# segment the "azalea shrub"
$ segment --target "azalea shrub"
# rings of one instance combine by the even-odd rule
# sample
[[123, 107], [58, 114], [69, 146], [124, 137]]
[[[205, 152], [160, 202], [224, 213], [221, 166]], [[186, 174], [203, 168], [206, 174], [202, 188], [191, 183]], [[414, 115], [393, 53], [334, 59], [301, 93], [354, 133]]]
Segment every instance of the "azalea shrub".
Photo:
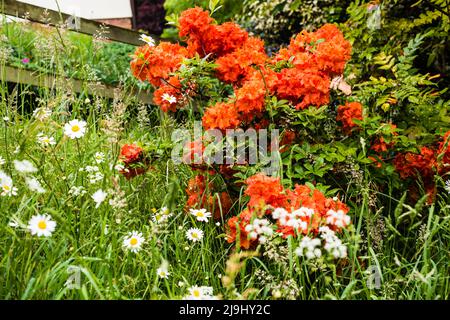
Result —
[[[136, 77], [155, 86], [154, 102], [164, 112], [182, 121], [201, 119], [204, 130], [257, 129], [280, 129], [279, 153], [283, 163], [275, 178], [260, 175], [257, 165], [190, 165], [198, 173], [189, 183], [187, 190], [187, 207], [207, 208], [216, 212], [214, 217], [228, 219], [227, 240], [246, 250], [277, 236], [284, 238], [288, 235], [309, 239], [317, 244], [325, 233], [335, 235], [350, 225], [349, 210], [356, 209], [363, 203], [369, 210], [384, 211], [391, 195], [410, 191], [405, 201], [414, 203], [420, 199], [429, 203], [436, 201], [437, 191], [444, 190], [448, 164], [448, 123], [429, 128], [427, 139], [412, 139], [410, 130], [424, 114], [420, 109], [411, 107], [410, 111], [382, 112], [378, 101], [384, 97], [371, 97], [369, 84], [358, 85], [346, 66], [352, 58], [352, 45], [357, 39], [348, 40], [335, 24], [326, 24], [312, 31], [303, 31], [291, 38], [289, 45], [268, 56], [263, 40], [248, 33], [234, 22], [217, 23], [206, 10], [196, 7], [180, 13], [177, 26], [182, 43], [161, 42], [157, 45], [147, 44], [137, 49], [131, 64], [131, 69]], [[412, 65], [417, 51], [424, 39], [418, 36], [408, 43], [393, 72], [398, 77], [415, 77]], [[200, 139], [188, 145], [190, 157], [205, 158], [208, 141]], [[237, 211], [232, 209], [243, 189], [248, 199], [248, 206]], [[411, 82], [407, 86], [432, 86], [431, 77], [417, 75], [417, 83]], [[400, 104], [400, 97], [391, 95], [387, 100], [390, 105]], [[437, 101], [439, 94], [435, 91], [429, 91], [426, 99]], [[437, 112], [444, 115], [448, 103], [439, 102]], [[373, 194], [367, 194], [368, 187], [378, 191]], [[395, 83], [385, 81], [386, 89]], [[371, 102], [378, 98], [376, 108]], [[261, 190], [258, 197], [253, 190]], [[384, 84], [380, 77], [378, 86]], [[365, 181], [371, 176], [370, 185]]]

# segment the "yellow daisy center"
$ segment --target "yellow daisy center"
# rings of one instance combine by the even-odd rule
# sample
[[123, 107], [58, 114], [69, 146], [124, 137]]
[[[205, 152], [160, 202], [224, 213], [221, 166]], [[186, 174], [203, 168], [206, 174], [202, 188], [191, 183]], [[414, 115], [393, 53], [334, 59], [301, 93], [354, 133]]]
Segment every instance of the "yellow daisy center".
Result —
[[195, 289], [197, 290], [193, 290], [193, 294], [192, 292], [193, 296], [197, 297], [201, 297], [199, 296], [201, 295], [199, 290]]
[[10, 191], [11, 188], [9, 188], [11, 187], [7, 185], [3, 185], [3, 190], [6, 191]]
[[193, 238], [198, 238], [198, 234], [195, 232], [193, 232], [192, 235]]
[[40, 220], [42, 221], [39, 221], [38, 226], [39, 229], [44, 230], [47, 228], [47, 225], [45, 221], [44, 220]]
[[196, 216], [197, 214], [197, 217], [204, 217], [204, 216], [203, 212], [199, 212], [201, 211], [197, 212]]
[[132, 238], [130, 241], [130, 245], [134, 246], [137, 245], [138, 241], [136, 238]]
[[74, 132], [78, 132], [80, 129], [81, 128], [77, 125], [73, 125], [75, 126], [72, 126], [72, 131]]

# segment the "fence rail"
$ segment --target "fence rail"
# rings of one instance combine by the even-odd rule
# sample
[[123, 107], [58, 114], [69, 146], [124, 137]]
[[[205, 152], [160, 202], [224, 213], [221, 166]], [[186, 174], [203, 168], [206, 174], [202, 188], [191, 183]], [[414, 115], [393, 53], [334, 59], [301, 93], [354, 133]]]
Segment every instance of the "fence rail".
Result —
[[[59, 82], [64, 81], [69, 82], [73, 90], [77, 93], [83, 92], [92, 95], [96, 95], [108, 98], [114, 98], [114, 92], [116, 87], [108, 85], [90, 82], [74, 79], [69, 79], [48, 74], [44, 74], [9, 66], [4, 66], [0, 65], [0, 80], [3, 82], [9, 82], [28, 85], [51, 88], [55, 88]], [[139, 101], [148, 104], [152, 103], [152, 99], [151, 95], [145, 92], [136, 90], [131, 90], [130, 95], [136, 96]]]
[[[80, 33], [91, 35], [95, 35], [100, 30], [103, 23], [69, 15], [52, 10], [13, 0], [0, 0], [0, 12], [6, 15], [13, 16], [26, 19], [33, 22], [50, 25], [57, 28], [64, 24], [70, 30]], [[20, 68], [0, 65], [0, 75], [1, 81], [42, 87], [53, 88], [57, 85], [58, 81], [62, 81], [70, 82], [71, 86], [75, 92], [79, 93], [84, 92], [91, 95], [95, 94], [104, 97], [113, 98], [116, 87], [110, 85], [94, 83], [88, 81], [68, 78], [48, 74], [44, 74]], [[111, 25], [105, 25], [109, 27], [107, 36], [109, 40], [135, 45], [143, 45], [139, 38], [139, 33], [135, 31]], [[137, 96], [138, 100], [143, 103], [152, 103], [152, 97], [149, 93], [138, 90], [132, 90], [128, 94]], [[47, 13], [43, 15], [44, 9]], [[157, 40], [157, 37], [152, 36]], [[69, 19], [76, 19], [71, 21]]]
[[[65, 24], [70, 30], [89, 35], [95, 35], [100, 30], [101, 26], [105, 24], [95, 21], [78, 17], [75, 17], [67, 14], [33, 5], [20, 2], [16, 0], [0, 0], [0, 11], [4, 14], [21, 18], [27, 17], [25, 19], [35, 22], [48, 24], [54, 26]], [[106, 24], [108, 27], [108, 38], [111, 40], [134, 45], [142, 45], [142, 43], [139, 39], [139, 33], [135, 31], [119, 27]], [[45, 9], [47, 13], [45, 17], [42, 15]], [[158, 37], [151, 35], [157, 41]]]

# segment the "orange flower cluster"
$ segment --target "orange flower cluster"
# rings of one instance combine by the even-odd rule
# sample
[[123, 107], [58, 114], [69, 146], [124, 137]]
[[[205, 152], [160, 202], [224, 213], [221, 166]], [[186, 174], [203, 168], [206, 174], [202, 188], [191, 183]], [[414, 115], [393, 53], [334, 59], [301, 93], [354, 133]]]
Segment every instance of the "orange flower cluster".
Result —
[[363, 110], [362, 105], [358, 102], [346, 102], [344, 106], [339, 106], [337, 110], [338, 114], [336, 120], [342, 122], [344, 132], [349, 133], [351, 132], [352, 128], [357, 126], [352, 119], [363, 120], [362, 112]]
[[343, 35], [335, 25], [330, 24], [326, 24], [315, 32], [311, 32], [303, 31], [292, 39], [288, 48], [281, 49], [278, 55], [276, 55], [272, 62], [289, 61], [295, 67], [281, 70], [276, 88], [276, 93], [280, 98], [289, 100], [295, 104], [297, 109], [302, 109], [311, 105], [320, 106], [329, 102], [329, 95], [330, 79], [336, 75], [342, 74], [346, 63], [350, 58], [351, 50], [351, 44], [344, 39]]
[[442, 158], [439, 164], [439, 172], [442, 174], [446, 174], [444, 173], [450, 172], [450, 131], [449, 131], [443, 136], [442, 140], [439, 145], [438, 152], [437, 151], [438, 156], [442, 155]]
[[189, 180], [188, 185], [186, 191], [188, 198], [186, 205], [186, 209], [195, 208], [204, 208], [211, 211], [213, 213], [214, 219], [219, 220], [222, 216], [227, 214], [230, 210], [232, 206], [232, 201], [230, 197], [227, 192], [215, 193], [213, 192], [214, 188], [211, 182], [207, 183], [207, 178], [203, 175], [198, 175], [193, 178]]
[[249, 36], [247, 32], [234, 23], [229, 22], [219, 25], [210, 16], [208, 11], [196, 7], [183, 11], [179, 18], [179, 35], [187, 42], [187, 49], [176, 44], [162, 43], [156, 47], [145, 46], [137, 49], [132, 64], [133, 74], [141, 80], [145, 79], [159, 88], [155, 93], [155, 102], [165, 111], [175, 111], [181, 104], [179, 83], [183, 79], [169, 78], [174, 71], [178, 70], [184, 58], [188, 58], [197, 54], [216, 62], [216, 75], [220, 80], [233, 85], [235, 93], [233, 99], [221, 102], [209, 107], [204, 114], [203, 123], [206, 129], [218, 128], [223, 130], [236, 127], [243, 123], [247, 125], [262, 118], [266, 95], [274, 95], [281, 99], [286, 99], [295, 105], [298, 110], [312, 105], [319, 106], [329, 103], [330, 78], [338, 74], [342, 74], [345, 64], [350, 58], [351, 47], [336, 26], [329, 24], [323, 26], [315, 32], [303, 32], [293, 38], [288, 48], [283, 49], [271, 60], [265, 52], [264, 43], [261, 39]]
[[183, 38], [187, 37], [188, 51], [192, 54], [197, 53], [201, 56], [205, 56], [212, 53], [217, 58], [233, 51], [238, 47], [245, 43], [248, 38], [247, 32], [243, 30], [235, 23], [229, 22], [219, 25], [214, 24], [214, 20], [210, 17], [208, 12], [198, 7], [183, 11], [179, 18], [179, 35]]
[[124, 175], [128, 180], [138, 175], [145, 173], [147, 170], [146, 160], [144, 154], [144, 152], [142, 148], [136, 145], [132, 144], [126, 144], [122, 146], [120, 155], [119, 160], [123, 162], [124, 168], [120, 170], [120, 173]]
[[[153, 100], [164, 112], [169, 112], [167, 111], [175, 112], [178, 106], [183, 99], [181, 91], [181, 83], [178, 76], [172, 76], [162, 85], [156, 90], [155, 89]], [[176, 101], [172, 102], [165, 99], [164, 98], [165, 95], [172, 97], [174, 97]]]
[[436, 160], [435, 151], [427, 147], [422, 147], [419, 154], [412, 153], [410, 152], [397, 154], [393, 162], [394, 165], [402, 178], [405, 179], [411, 177], [416, 177], [419, 175], [424, 178], [428, 180], [434, 176], [436, 165]]
[[288, 212], [292, 212], [300, 208], [305, 208], [312, 209], [314, 213], [310, 216], [301, 217], [309, 226], [307, 231], [293, 228], [295, 227], [280, 224], [279, 219], [277, 222], [278, 228], [277, 232], [282, 234], [284, 238], [289, 235], [296, 236], [298, 232], [305, 234], [309, 232], [317, 234], [321, 226], [327, 226], [331, 229], [337, 231], [349, 223], [342, 224], [339, 228], [339, 224], [335, 224], [336, 220], [330, 216], [330, 212], [340, 212], [341, 218], [345, 218], [349, 210], [347, 206], [339, 200], [327, 198], [318, 190], [311, 190], [307, 185], [296, 185], [294, 190], [284, 189], [279, 178], [269, 177], [263, 174], [258, 174], [251, 177], [246, 180], [247, 187], [245, 194], [250, 197], [247, 208], [237, 216], [233, 217], [228, 220], [228, 235], [227, 239], [229, 243], [236, 242], [238, 232], [240, 237], [239, 238], [240, 246], [247, 249], [256, 244], [256, 241], [249, 239], [246, 227], [251, 221], [253, 217], [258, 217], [273, 213], [275, 208], [282, 208]]
[[159, 86], [163, 84], [163, 80], [167, 80], [172, 72], [176, 71], [181, 65], [183, 59], [189, 56], [187, 49], [179, 45], [166, 42], [162, 42], [157, 46], [151, 46], [147, 45], [137, 48], [135, 53], [131, 62], [131, 69], [134, 76], [142, 81], [146, 80], [155, 86]]

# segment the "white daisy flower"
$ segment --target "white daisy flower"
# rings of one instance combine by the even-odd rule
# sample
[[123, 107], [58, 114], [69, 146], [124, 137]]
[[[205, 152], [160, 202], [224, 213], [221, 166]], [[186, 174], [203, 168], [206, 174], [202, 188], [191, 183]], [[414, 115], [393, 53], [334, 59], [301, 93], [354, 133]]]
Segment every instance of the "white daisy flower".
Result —
[[83, 137], [85, 134], [87, 129], [86, 126], [86, 122], [82, 120], [78, 120], [74, 119], [75, 120], [72, 120], [64, 126], [64, 131], [65, 135], [72, 139], [77, 139]]
[[37, 169], [30, 161], [26, 160], [18, 161], [20, 160], [14, 160], [13, 162], [16, 170], [21, 173], [25, 174], [37, 172]]
[[45, 237], [49, 237], [54, 231], [56, 227], [56, 222], [52, 220], [50, 216], [48, 215], [34, 215], [30, 220], [28, 225], [28, 229], [29, 229], [32, 235], [36, 235], [39, 237], [43, 236]]
[[199, 287], [197, 286], [193, 286], [187, 289], [189, 293], [188, 296], [184, 297], [183, 300], [214, 300], [218, 299], [213, 295], [213, 288], [211, 287], [203, 286]]
[[208, 218], [210, 218], [212, 214], [211, 213], [206, 211], [206, 209], [190, 209], [190, 214], [196, 217], [197, 220], [200, 221], [207, 222], [208, 220]]
[[39, 108], [38, 108], [33, 111], [33, 115], [37, 120], [42, 121], [50, 117], [52, 112], [51, 111], [49, 108], [45, 107], [41, 107]]
[[0, 196], [13, 196], [17, 195], [17, 188], [13, 186], [13, 182], [11, 178], [7, 174], [2, 171], [0, 171]]
[[55, 139], [52, 137], [46, 136], [41, 133], [39, 134], [38, 135], [37, 140], [40, 145], [46, 147], [51, 145], [55, 145], [56, 143]]
[[161, 265], [157, 270], [156, 272], [158, 277], [162, 278], [163, 279], [168, 279], [170, 272], [168, 270], [169, 266], [167, 262], [167, 261], [164, 260]]
[[162, 207], [157, 213], [152, 216], [152, 220], [156, 223], [162, 223], [167, 221], [173, 214], [167, 207]]
[[141, 33], [140, 40], [146, 43], [150, 46], [155, 46], [155, 40], [150, 36], [143, 34], [142, 35]]
[[186, 232], [186, 236], [189, 240], [194, 242], [201, 241], [203, 237], [203, 233], [204, 234], [202, 230], [195, 228], [191, 228]]
[[165, 93], [162, 96], [162, 100], [165, 101], [170, 102], [168, 103], [172, 104], [177, 102], [177, 98], [175, 96]]
[[101, 204], [106, 198], [108, 194], [101, 189], [98, 189], [92, 196], [92, 198], [96, 204], [95, 208], [98, 208]]
[[104, 161], [105, 156], [103, 152], [96, 152], [94, 156], [95, 162], [98, 164], [103, 163], [101, 162], [105, 162]]
[[27, 185], [30, 190], [39, 193], [45, 193], [46, 190], [42, 187], [40, 183], [36, 178], [32, 177], [27, 177], [26, 176], [25, 181]]
[[142, 246], [145, 241], [144, 237], [143, 237], [142, 233], [138, 233], [137, 231], [132, 231], [128, 236], [124, 238], [123, 243], [123, 247], [128, 250], [134, 253], [136, 253], [141, 250]]

